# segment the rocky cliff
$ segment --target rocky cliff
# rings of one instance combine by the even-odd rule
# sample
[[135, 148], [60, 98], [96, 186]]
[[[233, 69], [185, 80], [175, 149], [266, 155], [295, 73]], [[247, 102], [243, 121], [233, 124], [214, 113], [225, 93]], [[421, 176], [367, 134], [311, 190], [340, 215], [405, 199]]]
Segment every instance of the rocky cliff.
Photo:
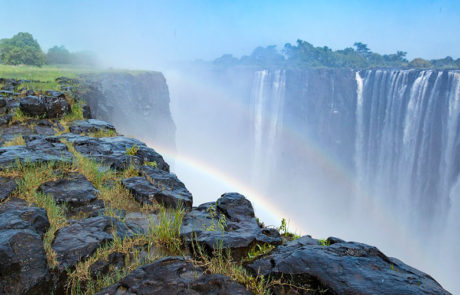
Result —
[[[193, 197], [184, 184], [172, 173], [161, 155], [140, 141], [119, 135], [111, 123], [83, 117], [90, 114], [116, 120], [125, 115], [112, 108], [135, 103], [137, 95], [126, 94], [129, 103], [115, 93], [116, 101], [109, 102], [111, 96], [102, 89], [114, 89], [98, 77], [92, 82], [62, 78], [58, 80], [62, 91], [46, 91], [24, 87], [24, 81], [2, 79], [0, 103], [0, 135], [2, 139], [0, 153], [0, 294], [255, 294], [434, 294], [449, 294], [434, 279], [396, 259], [388, 257], [374, 247], [331, 237], [326, 240], [316, 240], [309, 236], [297, 237], [283, 228], [267, 228], [255, 216], [251, 201], [237, 193], [225, 193], [214, 202], [193, 206]], [[166, 103], [144, 101], [143, 105], [166, 107]], [[158, 111], [149, 109], [144, 119]], [[95, 108], [88, 110], [84, 101]], [[110, 118], [112, 110], [119, 115]], [[129, 93], [129, 87], [119, 93]], [[164, 84], [159, 92], [165, 94]]]

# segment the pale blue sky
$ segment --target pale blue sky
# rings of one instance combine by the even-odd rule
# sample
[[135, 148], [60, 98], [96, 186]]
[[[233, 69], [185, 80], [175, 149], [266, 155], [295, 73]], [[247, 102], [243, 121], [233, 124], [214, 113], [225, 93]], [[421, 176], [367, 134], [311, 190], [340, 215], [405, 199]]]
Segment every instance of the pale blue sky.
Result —
[[460, 1], [409, 0], [389, 1], [292, 1], [248, 0], [146, 1], [87, 0], [81, 1], [63, 0], [55, 1], [33, 0], [28, 1], [14, 0], [0, 0], [0, 38], [9, 37], [20, 31], [31, 32], [45, 50], [56, 44], [62, 44], [72, 50], [89, 49], [95, 51], [106, 61], [116, 66], [152, 68], [168, 62], [198, 59], [212, 59], [226, 53], [232, 53], [237, 56], [248, 54], [258, 45], [283, 45], [287, 42], [293, 43], [299, 38], [320, 46], [326, 45], [334, 49], [350, 46], [356, 41], [367, 43], [371, 49], [380, 53], [390, 53], [399, 50], [408, 51], [408, 57], [440, 58], [449, 55], [455, 58], [460, 57]]

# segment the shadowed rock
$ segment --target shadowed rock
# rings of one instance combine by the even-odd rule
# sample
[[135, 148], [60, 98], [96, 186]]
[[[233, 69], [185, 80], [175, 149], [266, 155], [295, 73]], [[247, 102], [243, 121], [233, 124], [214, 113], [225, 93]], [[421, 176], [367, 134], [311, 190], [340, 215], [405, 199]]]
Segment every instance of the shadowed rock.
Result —
[[4, 201], [17, 187], [16, 181], [15, 180], [10, 178], [0, 177], [0, 203]]
[[131, 236], [140, 231], [136, 228], [130, 228], [125, 224], [114, 218], [106, 216], [100, 216], [76, 221], [68, 226], [60, 229], [56, 234], [52, 246], [57, 255], [57, 259], [59, 264], [58, 268], [62, 271], [68, 268], [73, 268], [76, 263], [89, 257], [101, 246], [113, 240], [115, 234], [121, 238]]
[[145, 265], [137, 269], [121, 280], [117, 283], [97, 293], [98, 295], [149, 294], [155, 295], [166, 294], [174, 295], [175, 294], [195, 294], [212, 295], [216, 294], [225, 295], [247, 295], [252, 294], [245, 287], [223, 275], [211, 275], [204, 273], [202, 269], [196, 267], [191, 263], [182, 257], [166, 257], [151, 264]]
[[43, 244], [41, 237], [49, 227], [46, 211], [44, 209], [35, 207], [29, 207], [25, 201], [17, 199], [13, 199], [0, 205], [0, 294], [48, 294], [50, 286], [50, 276]]
[[[131, 164], [138, 167], [142, 166], [146, 162], [156, 162], [159, 169], [169, 172], [169, 166], [164, 160], [162, 156], [138, 140], [121, 136], [112, 137], [94, 138], [84, 136], [80, 136], [72, 134], [66, 134], [61, 137], [65, 138], [74, 145], [75, 149], [83, 155], [105, 164], [114, 169], [123, 170], [127, 168]], [[136, 151], [132, 156], [126, 151], [132, 149]]]
[[87, 134], [92, 132], [107, 131], [115, 131], [115, 127], [113, 125], [103, 121], [92, 119], [90, 119], [86, 121], [80, 120], [72, 122], [72, 124], [69, 128], [70, 132], [72, 133], [79, 134], [83, 134], [81, 133]]
[[57, 118], [69, 113], [71, 109], [69, 104], [63, 96], [53, 97], [55, 96], [39, 96], [41, 97], [33, 96], [27, 96], [20, 101], [20, 108], [23, 113], [27, 115], [36, 117]]
[[125, 256], [123, 253], [115, 252], [108, 255], [107, 260], [103, 258], [98, 260], [89, 267], [89, 273], [93, 279], [101, 278], [103, 275], [107, 275], [109, 272], [114, 271], [121, 270], [121, 268], [125, 266], [125, 261], [124, 263]]
[[[387, 257], [375, 247], [360, 243], [352, 242], [344, 242], [337, 238], [327, 239], [331, 246], [321, 246], [319, 241], [308, 236], [299, 239], [278, 247], [268, 255], [253, 262], [247, 267], [255, 274], [260, 273], [261, 275], [287, 279], [294, 285], [320, 290], [327, 290], [325, 294], [442, 294], [449, 294], [430, 276], [413, 268], [394, 258]], [[285, 287], [285, 291], [279, 288], [274, 294], [288, 294], [290, 287]]]
[[16, 161], [32, 163], [41, 162], [65, 162], [69, 163], [73, 157], [71, 153], [67, 151], [65, 144], [61, 143], [57, 137], [46, 137], [39, 135], [23, 136], [27, 146], [18, 146], [4, 147], [0, 148], [0, 168], [5, 168], [11, 166]]
[[122, 183], [134, 196], [137, 201], [142, 204], [147, 203], [147, 204], [160, 203], [167, 207], [176, 208], [180, 205], [184, 208], [191, 209], [193, 199], [191, 193], [186, 188], [184, 184], [173, 174], [151, 167], [145, 166], [141, 168], [141, 172], [145, 177], [135, 177], [124, 179]]
[[[216, 203], [206, 203], [194, 208], [188, 213], [184, 217], [181, 229], [181, 236], [186, 242], [191, 243], [194, 239], [208, 250], [212, 250], [217, 249], [219, 243], [222, 243], [223, 249], [230, 249], [234, 257], [239, 258], [245, 257], [250, 247], [260, 244], [266, 243], [274, 245], [280, 245], [282, 240], [277, 230], [268, 228], [261, 228], [258, 224], [254, 216], [254, 211], [251, 202], [242, 195], [235, 193], [226, 193], [219, 198]], [[226, 221], [222, 224], [222, 220]]]
[[18, 229], [29, 230], [36, 233], [40, 236], [43, 236], [48, 229], [50, 225], [48, 221], [47, 212], [43, 208], [33, 207], [29, 207], [28, 203], [20, 199], [13, 198], [8, 201], [0, 205], [0, 230]]
[[103, 201], [97, 200], [97, 194], [98, 192], [90, 182], [86, 178], [86, 177], [80, 174], [73, 173], [65, 178], [54, 181], [46, 182], [39, 187], [39, 191], [52, 195], [57, 204], [65, 205], [69, 216], [80, 212], [88, 213], [96, 211], [104, 207]]

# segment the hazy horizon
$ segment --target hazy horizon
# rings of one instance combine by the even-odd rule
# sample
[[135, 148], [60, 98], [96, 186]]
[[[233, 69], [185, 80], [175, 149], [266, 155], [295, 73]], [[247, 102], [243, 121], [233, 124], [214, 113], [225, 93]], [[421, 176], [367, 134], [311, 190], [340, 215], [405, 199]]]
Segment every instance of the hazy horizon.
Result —
[[258, 46], [276, 45], [280, 48], [286, 43], [295, 43], [298, 38], [319, 46], [327, 46], [333, 49], [341, 49], [352, 46], [355, 41], [366, 43], [372, 51], [384, 54], [393, 53], [399, 50], [406, 51], [409, 59], [420, 57], [431, 59], [449, 56], [460, 58], [460, 40], [454, 36], [460, 36], [460, 3], [455, 1], [400, 1], [396, 3], [379, 3], [375, 1], [363, 4], [358, 1], [318, 3], [299, 1], [156, 1], [51, 1], [17, 1], [3, 0], [0, 15], [3, 24], [0, 28], [0, 38], [8, 38], [19, 32], [31, 32], [45, 50], [55, 45], [63, 45], [71, 51], [89, 50], [97, 53], [105, 65], [134, 68], [155, 69], [172, 63], [199, 59], [212, 60], [224, 54], [232, 54], [238, 57], [249, 54]]

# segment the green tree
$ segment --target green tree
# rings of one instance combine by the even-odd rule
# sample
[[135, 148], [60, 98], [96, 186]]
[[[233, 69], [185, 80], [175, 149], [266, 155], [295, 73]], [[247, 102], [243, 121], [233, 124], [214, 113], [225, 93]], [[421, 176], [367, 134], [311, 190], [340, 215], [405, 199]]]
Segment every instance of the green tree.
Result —
[[20, 32], [9, 39], [5, 38], [5, 39], [0, 40], [0, 61], [5, 64], [16, 65], [20, 64], [33, 65], [40, 66], [44, 64], [46, 58], [37, 41], [33, 37], [30, 33]]
[[72, 61], [71, 55], [69, 51], [63, 46], [54, 46], [48, 50], [46, 58], [47, 60], [47, 64], [70, 64]]
[[419, 68], [430, 68], [431, 66], [431, 65], [430, 61], [426, 60], [422, 58], [414, 58], [409, 64], [410, 67]]

